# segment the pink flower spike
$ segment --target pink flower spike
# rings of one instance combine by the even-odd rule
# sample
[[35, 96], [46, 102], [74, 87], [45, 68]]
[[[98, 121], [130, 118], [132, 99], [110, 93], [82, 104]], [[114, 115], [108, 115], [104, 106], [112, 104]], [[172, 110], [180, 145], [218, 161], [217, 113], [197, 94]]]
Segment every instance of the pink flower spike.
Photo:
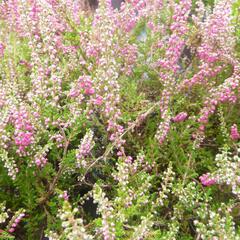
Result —
[[216, 180], [215, 179], [210, 177], [209, 174], [210, 173], [207, 173], [199, 177], [200, 181], [201, 181], [202, 185], [206, 186], [210, 186], [215, 184], [216, 182]]
[[66, 202], [69, 198], [67, 191], [64, 191], [63, 196], [63, 198]]
[[233, 126], [232, 124], [230, 136], [232, 140], [236, 141], [240, 139], [240, 135], [238, 131], [237, 126], [235, 123]]
[[12, 233], [16, 230], [14, 228], [10, 228], [9, 231], [11, 233]]
[[5, 46], [1, 43], [0, 44], [0, 57], [3, 57], [4, 55]]
[[172, 120], [174, 121], [172, 122], [181, 122], [185, 120], [186, 120], [186, 119], [188, 116], [189, 115], [185, 112], [181, 112], [175, 116]]

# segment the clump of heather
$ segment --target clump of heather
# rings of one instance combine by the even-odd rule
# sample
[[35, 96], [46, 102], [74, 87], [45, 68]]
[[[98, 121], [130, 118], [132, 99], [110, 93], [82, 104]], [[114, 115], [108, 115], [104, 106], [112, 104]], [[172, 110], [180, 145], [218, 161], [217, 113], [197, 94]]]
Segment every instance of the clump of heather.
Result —
[[80, 239], [91, 240], [144, 239], [148, 240], [163, 239], [239, 239], [239, 208], [240, 182], [239, 165], [240, 115], [239, 111], [240, 67], [239, 1], [233, 0], [130, 0], [126, 1], [114, 0], [73, 0], [12, 0], [0, 1], [0, 238], [69, 240]]

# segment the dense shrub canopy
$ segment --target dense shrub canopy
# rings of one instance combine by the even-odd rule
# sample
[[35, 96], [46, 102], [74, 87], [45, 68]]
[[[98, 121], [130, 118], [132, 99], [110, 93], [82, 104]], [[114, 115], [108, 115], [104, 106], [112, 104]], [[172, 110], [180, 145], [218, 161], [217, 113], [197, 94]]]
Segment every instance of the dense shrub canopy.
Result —
[[99, 240], [156, 240], [189, 240], [193, 239], [234, 240], [240, 239], [239, 225], [240, 175], [240, 110], [240, 0], [127, 0], [118, 8], [113, 8], [111, 0], [100, 0], [96, 6], [93, 1], [71, 0], [9, 0], [0, 2], [0, 199], [0, 239]]

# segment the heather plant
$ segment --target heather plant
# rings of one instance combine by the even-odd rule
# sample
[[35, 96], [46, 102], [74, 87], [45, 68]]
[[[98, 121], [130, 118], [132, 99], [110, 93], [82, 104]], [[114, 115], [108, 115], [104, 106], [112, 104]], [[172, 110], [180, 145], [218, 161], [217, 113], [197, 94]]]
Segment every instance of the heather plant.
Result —
[[111, 0], [99, 0], [94, 6], [93, 1], [71, 0], [9, 0], [0, 2], [0, 200], [0, 239], [99, 240], [118, 240], [192, 239], [201, 240], [240, 239], [239, 218], [240, 176], [239, 172], [240, 132], [239, 110], [240, 78], [240, 0], [125, 0], [119, 9], [114, 9]]

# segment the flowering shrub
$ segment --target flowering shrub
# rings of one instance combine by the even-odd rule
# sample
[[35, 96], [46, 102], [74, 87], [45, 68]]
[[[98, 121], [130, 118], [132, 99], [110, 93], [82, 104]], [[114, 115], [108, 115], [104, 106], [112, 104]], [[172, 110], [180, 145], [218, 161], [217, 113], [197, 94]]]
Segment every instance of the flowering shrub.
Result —
[[0, 238], [6, 239], [99, 240], [129, 239], [133, 240], [178, 239], [240, 239], [239, 226], [239, 207], [240, 185], [239, 163], [240, 117], [239, 107], [240, 89], [240, 0], [234, 0], [125, 0], [119, 9], [114, 9], [110, 0], [99, 0], [97, 9], [89, 3], [81, 0], [1, 0], [0, 5], [0, 213]]

